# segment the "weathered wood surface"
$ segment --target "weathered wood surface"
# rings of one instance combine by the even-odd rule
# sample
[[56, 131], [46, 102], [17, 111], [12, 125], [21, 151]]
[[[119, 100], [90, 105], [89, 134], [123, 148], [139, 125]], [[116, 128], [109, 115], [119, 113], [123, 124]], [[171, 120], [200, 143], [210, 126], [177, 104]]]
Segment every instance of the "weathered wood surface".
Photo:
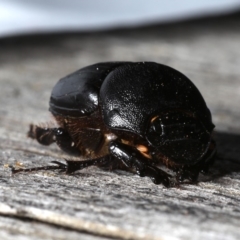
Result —
[[[0, 193], [0, 239], [105, 239], [109, 238], [132, 239], [240, 239], [240, 89], [240, 15], [214, 19], [208, 21], [195, 21], [187, 23], [151, 27], [141, 29], [51, 37], [25, 38], [16, 40], [0, 41]], [[25, 167], [46, 165], [53, 160], [62, 160], [62, 153], [54, 146], [47, 148], [25, 137], [30, 122], [39, 123], [51, 120], [48, 110], [48, 101], [51, 88], [59, 78], [83, 66], [97, 62], [110, 60], [155, 61], [169, 65], [185, 73], [199, 88], [206, 100], [213, 114], [213, 119], [216, 126], [216, 138], [218, 146], [218, 157], [208, 176], [201, 176], [197, 185], [184, 185], [180, 188], [167, 189], [160, 185], [154, 185], [150, 180], [120, 171], [108, 172], [92, 167], [70, 176], [55, 171], [16, 175], [12, 176], [7, 164], [21, 164]]]

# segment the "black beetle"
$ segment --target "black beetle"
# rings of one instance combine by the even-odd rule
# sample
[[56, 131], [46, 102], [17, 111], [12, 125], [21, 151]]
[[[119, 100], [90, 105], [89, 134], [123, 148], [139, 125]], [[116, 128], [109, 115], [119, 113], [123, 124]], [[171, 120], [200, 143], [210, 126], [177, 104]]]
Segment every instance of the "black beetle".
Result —
[[[102, 166], [133, 171], [142, 177], [149, 176], [155, 184], [161, 183], [168, 187], [186, 180], [190, 182], [196, 182], [199, 172], [208, 170], [209, 166], [213, 161], [216, 150], [215, 141], [211, 138], [214, 127], [211, 118], [211, 114], [202, 96], [194, 84], [185, 75], [170, 67], [152, 62], [104, 62], [85, 67], [59, 80], [52, 90], [50, 101], [50, 110], [59, 125], [59, 128], [47, 128], [31, 125], [28, 136], [35, 139], [41, 144], [46, 145], [56, 142], [62, 150], [72, 155], [79, 156], [79, 161], [67, 160], [67, 165], [57, 162], [57, 166], [51, 166], [40, 168], [33, 168], [28, 170], [47, 169], [65, 169], [69, 173], [93, 165]], [[172, 175], [161, 169], [161, 165], [171, 169]]]

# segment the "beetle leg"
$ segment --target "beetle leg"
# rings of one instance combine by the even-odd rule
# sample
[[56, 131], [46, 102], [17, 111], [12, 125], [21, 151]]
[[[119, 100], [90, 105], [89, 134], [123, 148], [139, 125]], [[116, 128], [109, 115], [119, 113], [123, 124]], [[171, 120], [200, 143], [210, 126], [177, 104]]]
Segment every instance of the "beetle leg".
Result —
[[106, 156], [94, 159], [78, 161], [73, 161], [65, 159], [67, 163], [66, 173], [69, 174], [70, 174], [78, 170], [84, 169], [84, 168], [95, 165], [97, 166], [108, 162], [109, 161], [109, 157], [108, 155]]
[[144, 156], [135, 148], [131, 146], [115, 141], [114, 141], [110, 143], [109, 148], [109, 152], [115, 157], [119, 159], [129, 168], [133, 168], [135, 169], [137, 174], [141, 177], [146, 177], [144, 176], [150, 177], [152, 181], [156, 184], [158, 184], [162, 183], [164, 186], [169, 187], [172, 185], [170, 178], [171, 176], [162, 170], [156, 167], [151, 165], [149, 159]]
[[120, 170], [129, 171], [129, 169], [125, 164], [124, 165], [122, 161], [115, 157], [111, 155], [108, 155], [108, 161], [102, 162], [97, 165], [100, 169], [107, 171]]
[[50, 170], [56, 170], [58, 169], [62, 171], [66, 171], [67, 174], [70, 174], [78, 170], [80, 170], [93, 165], [99, 165], [104, 164], [108, 162], [110, 156], [107, 155], [107, 156], [89, 160], [78, 161], [74, 161], [65, 159], [65, 160], [67, 164], [62, 163], [58, 161], [52, 161], [52, 163], [57, 165], [58, 166], [51, 165], [53, 166], [46, 166], [29, 168], [23, 169], [25, 168], [17, 169], [12, 166], [10, 166], [11, 169], [13, 174], [21, 172], [31, 172], [45, 170], [43, 171]]
[[78, 157], [81, 153], [80, 149], [76, 146], [74, 142], [68, 132], [62, 128], [42, 128], [38, 126], [31, 124], [30, 129], [28, 133], [28, 137], [35, 139], [41, 144], [44, 145], [49, 145], [55, 142], [62, 150], [72, 155], [77, 155]]
[[25, 169], [23, 168], [17, 169], [12, 166], [10, 166], [12, 173], [15, 174], [21, 172], [31, 172], [45, 170], [43, 171], [50, 170], [55, 170], [59, 169], [59, 170], [63, 171], [67, 169], [67, 165], [57, 161], [53, 161], [51, 162], [58, 165], [56, 166], [53, 165], [49, 166], [36, 167], [30, 168], [25, 168]]

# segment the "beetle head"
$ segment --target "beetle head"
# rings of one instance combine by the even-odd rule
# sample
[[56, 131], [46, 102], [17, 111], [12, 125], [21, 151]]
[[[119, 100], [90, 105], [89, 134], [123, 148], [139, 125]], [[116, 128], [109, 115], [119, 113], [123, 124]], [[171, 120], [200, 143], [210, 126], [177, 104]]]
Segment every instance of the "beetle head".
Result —
[[177, 111], [164, 112], [160, 114], [155, 115], [150, 119], [146, 133], [146, 138], [148, 141], [155, 149], [171, 159], [175, 162], [181, 164], [194, 164], [202, 159], [202, 158], [206, 153], [209, 147], [211, 140], [211, 136], [199, 119], [195, 116], [183, 111], [175, 110]]

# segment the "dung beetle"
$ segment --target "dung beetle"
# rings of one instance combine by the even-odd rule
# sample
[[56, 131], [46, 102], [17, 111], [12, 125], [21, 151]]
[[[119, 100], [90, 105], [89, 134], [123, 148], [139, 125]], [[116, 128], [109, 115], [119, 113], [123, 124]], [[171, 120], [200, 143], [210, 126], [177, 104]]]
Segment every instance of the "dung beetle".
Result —
[[162, 184], [168, 187], [184, 182], [193, 183], [197, 181], [198, 176], [201, 171], [206, 171], [213, 162], [216, 151], [216, 146], [212, 136], [214, 125], [211, 118], [211, 114], [202, 96], [197, 88], [185, 75], [170, 67], [152, 62], [104, 62], [85, 67], [59, 80], [52, 90], [49, 109], [59, 126], [58, 128], [45, 128], [31, 124], [28, 136], [36, 140], [43, 145], [49, 145], [55, 142], [62, 150], [72, 155], [79, 156], [79, 160], [66, 160], [67, 164], [54, 161], [58, 165], [45, 167], [26, 169], [22, 171], [45, 169], [59, 169], [64, 170], [68, 173], [93, 165], [131, 171], [142, 177], [147, 176], [156, 184]]

